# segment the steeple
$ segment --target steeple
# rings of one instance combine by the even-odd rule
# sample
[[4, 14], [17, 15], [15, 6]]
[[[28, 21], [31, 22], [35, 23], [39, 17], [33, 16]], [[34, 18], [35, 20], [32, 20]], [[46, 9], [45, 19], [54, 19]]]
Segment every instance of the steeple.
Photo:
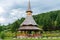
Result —
[[27, 15], [26, 19], [24, 21], [21, 25], [21, 26], [24, 25], [37, 25], [32, 16], [32, 13], [30, 4], [30, 0], [29, 0], [28, 5], [28, 10], [26, 11]]
[[30, 0], [29, 0], [28, 5], [28, 10], [26, 11], [27, 15], [32, 15], [31, 7], [30, 2]]
[[[31, 11], [30, 0], [29, 0], [29, 3], [28, 3], [28, 10], [26, 12], [27, 13], [27, 16], [24, 21], [22, 22], [22, 24], [21, 23], [19, 28], [18, 31], [20, 31], [21, 33], [17, 35], [18, 38], [21, 38], [22, 37], [22, 38], [26, 38], [27, 37], [28, 38], [28, 37], [40, 37], [41, 36], [40, 31], [42, 31], [42, 29], [38, 28], [38, 26], [32, 16], [32, 11]], [[34, 33], [32, 34], [32, 30]], [[28, 35], [27, 34], [28, 34]], [[31, 34], [32, 34], [32, 35]], [[36, 35], [37, 34], [37, 35]]]

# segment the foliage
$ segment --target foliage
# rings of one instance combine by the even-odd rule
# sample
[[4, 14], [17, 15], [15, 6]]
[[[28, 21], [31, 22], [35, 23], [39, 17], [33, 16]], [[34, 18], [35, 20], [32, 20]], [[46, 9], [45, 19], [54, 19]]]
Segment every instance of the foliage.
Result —
[[[37, 15], [33, 15], [33, 17], [38, 25], [39, 27], [40, 28], [41, 28], [45, 31], [53, 31], [60, 30], [60, 10], [56, 10], [58, 11], [52, 11], [40, 14]], [[9, 30], [13, 32], [16, 32], [20, 26], [20, 25], [24, 20], [26, 18], [23, 18], [19, 19], [13, 23], [6, 26], [2, 25], [4, 26], [0, 26], [0, 32], [4, 30]]]
[[0, 34], [0, 38], [4, 39], [6, 37], [5, 32], [2, 31]]
[[[39, 27], [40, 28], [41, 28], [45, 31], [50, 31], [48, 32], [55, 31], [60, 31], [60, 10], [56, 10], [58, 11], [52, 11], [48, 12], [35, 15], [33, 15], [34, 20], [35, 20]], [[15, 35], [22, 22], [23, 22], [25, 18], [22, 18], [17, 20], [11, 24], [5, 25], [7, 26], [3, 25], [1, 26], [0, 24], [0, 34], [1, 38], [4, 38], [7, 34], [7, 36], [12, 36], [13, 32], [14, 34]], [[5, 32], [5, 30], [9, 31], [5, 34], [4, 30]], [[48, 35], [50, 35], [49, 33]], [[11, 32], [10, 33], [10, 31], [11, 31]], [[10, 35], [8, 35], [8, 34], [9, 34]]]
[[42, 26], [42, 29], [45, 31], [53, 31], [60, 30], [60, 10], [56, 10], [58, 11], [52, 11], [40, 14], [36, 15], [33, 15], [34, 18], [36, 22], [39, 26]]

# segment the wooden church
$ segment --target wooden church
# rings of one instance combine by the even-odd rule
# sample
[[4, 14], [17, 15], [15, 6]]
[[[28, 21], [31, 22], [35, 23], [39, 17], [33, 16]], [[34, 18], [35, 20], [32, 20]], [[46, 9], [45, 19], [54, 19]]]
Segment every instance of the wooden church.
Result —
[[33, 13], [31, 9], [30, 2], [30, 0], [29, 0], [28, 5], [28, 10], [26, 11], [26, 15], [27, 15], [25, 19], [22, 24], [21, 24], [19, 29], [18, 29], [20, 33], [20, 34], [17, 35], [17, 37], [40, 37], [41, 35], [41, 29], [39, 28], [38, 27], [32, 16], [32, 12]]

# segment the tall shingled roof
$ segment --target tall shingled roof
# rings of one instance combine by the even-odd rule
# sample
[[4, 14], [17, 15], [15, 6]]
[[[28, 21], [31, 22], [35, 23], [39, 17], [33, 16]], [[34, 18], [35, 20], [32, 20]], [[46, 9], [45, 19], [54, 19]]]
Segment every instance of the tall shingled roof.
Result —
[[31, 25], [29, 24], [33, 25], [37, 25], [32, 16], [27, 16], [24, 21], [21, 25]]

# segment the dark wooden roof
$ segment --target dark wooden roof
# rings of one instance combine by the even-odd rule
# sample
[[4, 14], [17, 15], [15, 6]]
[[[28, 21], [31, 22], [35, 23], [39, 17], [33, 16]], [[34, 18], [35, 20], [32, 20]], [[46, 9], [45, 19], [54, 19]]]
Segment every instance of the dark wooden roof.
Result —
[[29, 30], [43, 30], [35, 26], [23, 26], [18, 29], [19, 30], [24, 30], [22, 31]]

